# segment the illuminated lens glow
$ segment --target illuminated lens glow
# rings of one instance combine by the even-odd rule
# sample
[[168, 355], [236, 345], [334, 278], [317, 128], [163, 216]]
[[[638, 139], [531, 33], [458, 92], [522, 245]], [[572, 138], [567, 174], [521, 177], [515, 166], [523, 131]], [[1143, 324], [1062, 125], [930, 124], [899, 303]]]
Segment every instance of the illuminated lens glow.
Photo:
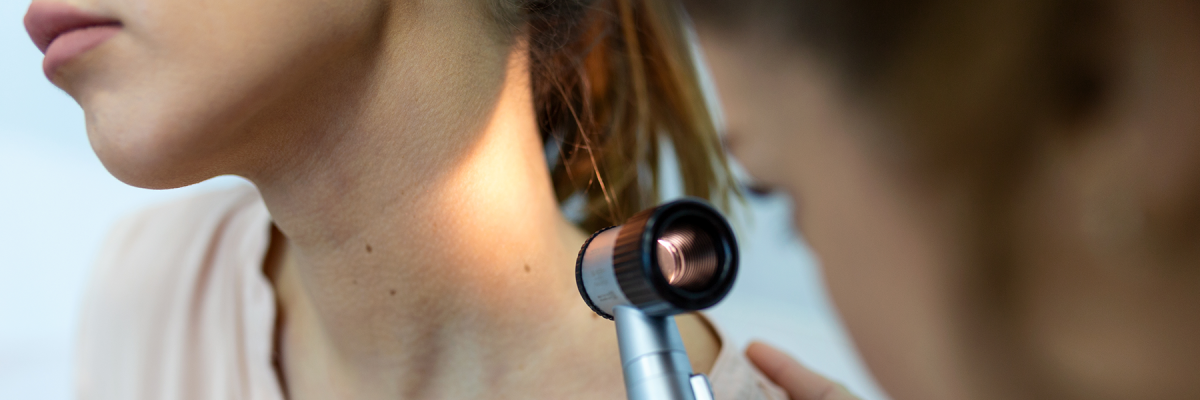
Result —
[[682, 276], [681, 270], [685, 262], [683, 254], [672, 242], [664, 239], [657, 239], [658, 246], [657, 255], [661, 272], [671, 285], [675, 285]]
[[689, 225], [671, 226], [657, 241], [656, 256], [661, 273], [670, 285], [687, 290], [702, 290], [709, 286], [717, 270], [718, 258], [711, 239], [707, 234]]

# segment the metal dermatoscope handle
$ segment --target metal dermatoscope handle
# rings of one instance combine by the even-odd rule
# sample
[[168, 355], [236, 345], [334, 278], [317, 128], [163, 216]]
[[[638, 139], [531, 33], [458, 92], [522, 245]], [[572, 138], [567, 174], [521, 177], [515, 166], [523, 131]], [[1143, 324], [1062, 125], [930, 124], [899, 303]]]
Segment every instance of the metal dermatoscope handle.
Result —
[[627, 395], [629, 400], [712, 400], [712, 391], [706, 376], [694, 374], [673, 316], [710, 307], [723, 299], [731, 288], [737, 272], [738, 251], [732, 228], [718, 211], [700, 200], [682, 199], [640, 212], [620, 226], [599, 230], [583, 245], [576, 263], [576, 279], [582, 298], [598, 315], [615, 320]]
[[649, 316], [630, 306], [617, 306], [614, 310], [626, 391], [629, 400], [712, 400], [713, 395], [707, 378], [702, 374], [694, 374], [673, 316]]

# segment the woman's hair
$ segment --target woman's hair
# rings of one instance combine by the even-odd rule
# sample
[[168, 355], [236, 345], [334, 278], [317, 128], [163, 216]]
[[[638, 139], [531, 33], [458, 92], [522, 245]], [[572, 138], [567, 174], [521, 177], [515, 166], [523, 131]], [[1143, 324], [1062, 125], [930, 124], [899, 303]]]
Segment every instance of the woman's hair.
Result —
[[626, 217], [659, 202], [659, 176], [663, 143], [670, 143], [678, 162], [684, 194], [707, 199], [726, 210], [732, 197], [737, 194], [712, 117], [707, 107], [679, 5], [673, 1], [613, 0], [490, 0], [500, 21], [528, 33], [532, 84], [538, 123], [551, 165], [554, 188], [560, 203], [576, 196], [586, 201], [581, 226], [590, 231], [623, 222]]

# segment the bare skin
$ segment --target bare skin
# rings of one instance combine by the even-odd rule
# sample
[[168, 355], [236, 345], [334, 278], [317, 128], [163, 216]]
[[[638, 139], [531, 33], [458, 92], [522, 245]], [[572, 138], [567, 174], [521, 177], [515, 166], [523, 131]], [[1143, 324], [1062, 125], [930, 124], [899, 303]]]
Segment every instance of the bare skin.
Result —
[[[387, 155], [387, 147], [372, 144], [369, 128], [353, 135], [363, 146], [341, 144], [354, 149], [330, 155], [296, 186], [277, 181], [258, 184], [281, 232], [282, 263], [275, 274], [282, 316], [279, 345], [282, 351], [282, 373], [292, 398], [559, 398], [566, 397], [619, 398], [623, 393], [612, 325], [594, 316], [579, 299], [573, 276], [574, 248], [587, 237], [561, 217], [553, 197], [535, 128], [528, 86], [519, 64], [506, 80], [490, 119], [482, 129], [442, 133], [476, 145], [435, 147], [436, 155], [413, 157], [407, 149]], [[377, 137], [393, 136], [396, 132], [382, 129]]]
[[[273, 274], [283, 315], [279, 345], [282, 351], [282, 374], [292, 398], [623, 398], [621, 379], [612, 322], [598, 318], [580, 301], [571, 267], [585, 235], [562, 217], [553, 198], [532, 119], [531, 102], [520, 64], [515, 64], [491, 120], [470, 154], [423, 158], [435, 164], [458, 158], [454, 166], [418, 166], [406, 174], [413, 162], [341, 172], [336, 161], [322, 166], [319, 176], [329, 176], [327, 183], [341, 191], [337, 209], [320, 208], [320, 196], [304, 196], [314, 200], [289, 205], [319, 208], [319, 212], [299, 212], [275, 206], [275, 188], [260, 186], [280, 228], [280, 263]], [[711, 367], [718, 346], [707, 326], [686, 322], [680, 324], [693, 343], [709, 339], [692, 353], [699, 368]], [[416, 171], [442, 168], [452, 171], [432, 180]], [[310, 191], [324, 180], [308, 178], [302, 186]], [[352, 175], [361, 186], [336, 181]], [[364, 158], [358, 154], [348, 154], [347, 165]], [[350, 237], [330, 237], [337, 231], [354, 232]], [[303, 218], [297, 229], [288, 215]], [[402, 154], [382, 159], [404, 160]], [[393, 187], [414, 188], [398, 193]], [[353, 210], [384, 210], [375, 213]]]
[[[553, 195], [534, 114], [523, 36], [502, 35], [482, 1], [302, 0], [221, 1], [196, 3], [153, 0], [79, 0], [78, 7], [122, 21], [121, 34], [60, 68], [51, 79], [81, 103], [88, 120], [89, 137], [106, 168], [129, 185], [155, 188], [179, 187], [226, 173], [246, 177], [258, 187], [278, 229], [265, 268], [275, 286], [280, 313], [277, 329], [280, 377], [290, 398], [404, 398], [619, 399], [624, 393], [613, 324], [594, 315], [579, 298], [571, 267], [586, 235], [563, 218]], [[720, 344], [702, 322], [680, 324], [699, 371], [710, 367]]]

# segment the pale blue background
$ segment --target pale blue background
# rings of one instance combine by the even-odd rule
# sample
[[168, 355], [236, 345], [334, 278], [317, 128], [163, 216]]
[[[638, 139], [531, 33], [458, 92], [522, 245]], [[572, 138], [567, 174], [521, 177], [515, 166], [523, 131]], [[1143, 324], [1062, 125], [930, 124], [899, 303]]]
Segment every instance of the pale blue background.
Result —
[[[224, 177], [187, 188], [167, 191], [152, 191], [130, 187], [109, 176], [89, 148], [81, 112], [72, 99], [46, 81], [41, 72], [41, 56], [25, 34], [21, 21], [28, 1], [0, 0], [0, 399], [71, 399], [72, 352], [78, 309], [89, 266], [107, 229], [116, 219], [145, 205], [235, 182], [236, 178]], [[743, 273], [730, 298], [710, 312], [737, 346], [752, 338], [766, 339], [794, 354], [813, 368], [845, 383], [851, 390], [869, 399], [884, 399], [861, 366], [826, 297], [815, 261], [790, 228], [789, 206], [785, 198], [750, 198], [742, 233]]]

